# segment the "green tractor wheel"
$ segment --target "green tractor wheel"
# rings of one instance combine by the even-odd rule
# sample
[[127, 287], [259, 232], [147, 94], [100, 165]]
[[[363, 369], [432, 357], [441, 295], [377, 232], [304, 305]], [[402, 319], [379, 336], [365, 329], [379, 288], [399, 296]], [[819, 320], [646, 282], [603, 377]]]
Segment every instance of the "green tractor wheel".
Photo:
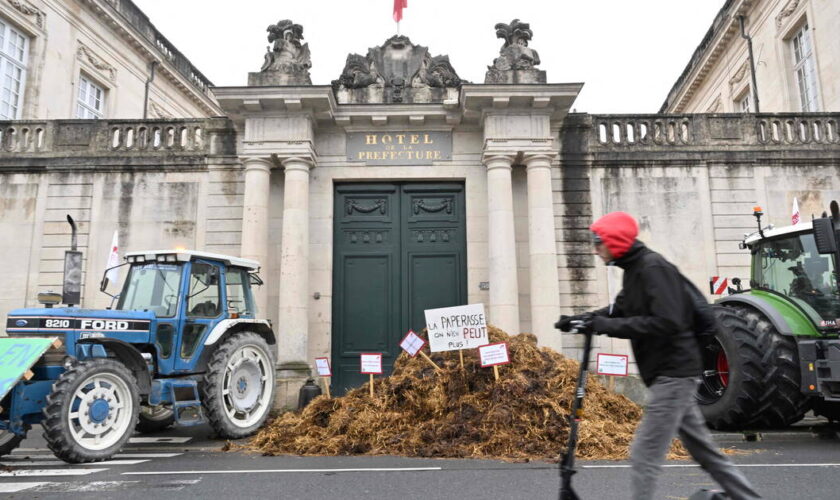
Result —
[[729, 430], [785, 427], [801, 419], [809, 408], [809, 398], [800, 392], [800, 376], [796, 343], [792, 338], [781, 335], [769, 320], [753, 309], [741, 306], [725, 307], [715, 306], [715, 312], [721, 326], [721, 332], [714, 337], [705, 340], [702, 346], [703, 358], [703, 380], [697, 395], [701, 410], [711, 428]]
[[105, 358], [79, 362], [70, 366], [57, 380], [43, 410], [44, 416], [42, 423], [47, 444], [57, 457], [69, 463], [83, 463], [109, 459], [123, 447], [130, 437], [137, 422], [139, 407], [139, 399], [136, 378], [120, 361]]

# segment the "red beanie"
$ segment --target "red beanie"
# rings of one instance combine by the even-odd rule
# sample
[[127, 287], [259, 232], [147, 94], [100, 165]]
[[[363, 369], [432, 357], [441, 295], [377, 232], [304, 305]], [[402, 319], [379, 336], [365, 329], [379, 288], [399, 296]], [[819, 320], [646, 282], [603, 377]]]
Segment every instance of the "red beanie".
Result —
[[613, 212], [603, 216], [597, 220], [590, 226], [590, 230], [597, 234], [610, 251], [614, 258], [619, 258], [626, 254], [631, 247], [638, 234], [638, 225], [635, 219], [630, 215], [624, 212]]

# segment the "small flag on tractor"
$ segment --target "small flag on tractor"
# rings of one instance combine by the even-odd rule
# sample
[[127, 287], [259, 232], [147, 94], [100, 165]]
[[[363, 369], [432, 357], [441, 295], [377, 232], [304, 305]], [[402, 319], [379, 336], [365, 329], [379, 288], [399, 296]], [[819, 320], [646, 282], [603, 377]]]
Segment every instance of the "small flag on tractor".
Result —
[[722, 295], [726, 293], [728, 289], [728, 278], [715, 276], [710, 279], [710, 290], [712, 295]]
[[800, 217], [800, 213], [798, 204], [798, 200], [795, 196], [793, 200], [792, 217], [792, 225], [796, 225], [800, 223], [801, 219]]
[[119, 279], [119, 269], [116, 267], [119, 266], [119, 256], [118, 235], [118, 231], [115, 230], [113, 237], [109, 255], [106, 267], [107, 270], [106, 277], [108, 283], [117, 283]]

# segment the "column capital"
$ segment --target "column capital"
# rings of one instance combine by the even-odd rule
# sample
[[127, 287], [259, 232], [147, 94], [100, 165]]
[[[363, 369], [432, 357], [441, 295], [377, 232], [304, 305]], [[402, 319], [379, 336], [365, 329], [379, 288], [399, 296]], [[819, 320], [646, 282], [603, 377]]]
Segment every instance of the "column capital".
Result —
[[513, 154], [493, 153], [484, 153], [482, 160], [487, 169], [489, 170], [497, 168], [503, 168], [510, 169], [517, 155]]
[[262, 170], [269, 171], [274, 165], [268, 157], [250, 156], [241, 157], [242, 165], [246, 171], [251, 170]]
[[279, 162], [284, 168], [286, 172], [296, 170], [308, 172], [315, 166], [315, 162], [312, 158], [301, 156], [290, 156], [285, 158], [279, 159]]
[[526, 152], [523, 157], [522, 161], [527, 169], [542, 168], [550, 168], [552, 161], [557, 157], [557, 153], [551, 152], [528, 153]]

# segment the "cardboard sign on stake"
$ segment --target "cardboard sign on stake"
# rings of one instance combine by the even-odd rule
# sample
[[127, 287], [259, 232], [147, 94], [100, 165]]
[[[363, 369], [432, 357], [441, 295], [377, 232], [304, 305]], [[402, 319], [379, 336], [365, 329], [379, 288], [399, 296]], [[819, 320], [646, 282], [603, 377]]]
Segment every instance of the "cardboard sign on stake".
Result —
[[[331, 377], [331, 369], [329, 359], [325, 357], [318, 357], [320, 358], [315, 358], [316, 368], [319, 375], [324, 378], [328, 378]], [[327, 397], [331, 399], [330, 388], [330, 384], [329, 380], [324, 380], [326, 392]]]
[[409, 331], [401, 342], [400, 347], [408, 353], [413, 359], [418, 353], [436, 369], [436, 371], [440, 371], [441, 369], [426, 353], [422, 351], [422, 347], [426, 344], [426, 340], [418, 336], [413, 330], [409, 330]]
[[461, 306], [433, 309], [428, 309], [424, 311], [428, 333], [430, 351], [437, 352], [476, 348], [489, 343], [486, 317], [483, 304], [470, 304]]
[[598, 352], [596, 366], [597, 366], [596, 373], [600, 375], [621, 376], [628, 376], [628, 355], [619, 355], [599, 353]]
[[372, 399], [374, 395], [373, 387], [374, 381], [374, 374], [382, 374], [382, 353], [360, 353], [361, 369], [361, 374], [369, 374], [370, 388], [370, 395]]
[[507, 342], [502, 342], [478, 347], [481, 365], [483, 367], [493, 366], [495, 380], [499, 380], [498, 365], [506, 364], [510, 363]]

